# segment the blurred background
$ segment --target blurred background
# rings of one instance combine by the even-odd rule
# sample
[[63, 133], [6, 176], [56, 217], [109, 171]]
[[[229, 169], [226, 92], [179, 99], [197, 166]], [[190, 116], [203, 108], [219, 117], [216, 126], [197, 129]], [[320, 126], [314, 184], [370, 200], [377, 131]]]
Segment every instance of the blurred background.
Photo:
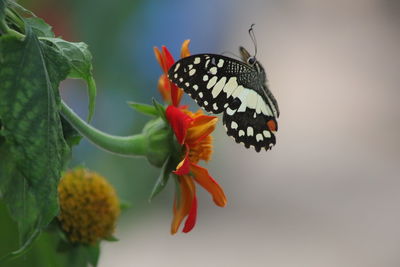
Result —
[[[218, 53], [229, 51], [237, 54], [238, 45], [243, 45], [253, 52], [253, 45], [247, 31], [252, 22], [256, 24], [255, 31], [258, 43], [258, 58], [266, 68], [270, 87], [279, 102], [281, 112], [276, 146], [269, 152], [257, 153], [233, 142], [225, 133], [221, 121], [215, 133], [214, 157], [207, 166], [212, 174], [225, 189], [229, 203], [225, 209], [214, 206], [208, 194], [200, 189], [197, 227], [189, 234], [169, 235], [174, 189], [172, 184], [150, 204], [147, 199], [159, 171], [148, 164], [145, 159], [123, 158], [105, 153], [84, 140], [74, 149], [72, 166], [82, 164], [106, 176], [115, 187], [121, 198], [132, 203], [132, 207], [121, 216], [116, 235], [121, 241], [113, 243], [103, 242], [100, 267], [157, 266], [194, 266], [355, 267], [400, 267], [400, 50], [400, 2], [395, 0], [323, 0], [266, 0], [262, 1], [216, 0], [191, 1], [73, 0], [26, 0], [20, 2], [52, 25], [56, 34], [68, 40], [87, 42], [94, 57], [94, 73], [98, 87], [97, 107], [93, 125], [111, 134], [126, 135], [140, 131], [147, 118], [128, 108], [127, 101], [150, 103], [153, 96], [161, 100], [157, 90], [157, 81], [161, 71], [153, 55], [153, 46], [166, 45], [177, 59], [182, 40], [191, 38], [191, 53]], [[62, 83], [62, 98], [83, 118], [87, 113], [87, 99], [84, 82], [69, 80]], [[4, 219], [3, 237], [10, 237], [15, 226]], [[184, 101], [197, 109], [187, 95]], [[26, 257], [26, 266], [31, 266]]]

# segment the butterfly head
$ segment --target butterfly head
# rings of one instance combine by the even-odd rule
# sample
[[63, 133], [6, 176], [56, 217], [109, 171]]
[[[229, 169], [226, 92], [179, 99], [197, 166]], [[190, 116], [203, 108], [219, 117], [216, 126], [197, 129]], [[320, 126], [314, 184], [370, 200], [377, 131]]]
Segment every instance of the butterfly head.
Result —
[[251, 66], [255, 66], [254, 65], [257, 61], [255, 56], [250, 55], [250, 54], [244, 47], [240, 46], [239, 49], [242, 61]]
[[244, 47], [240, 46], [239, 49], [242, 61], [251, 67], [252, 67], [258, 72], [261, 77], [260, 77], [263, 82], [266, 80], [266, 77], [264, 69], [259, 61], [257, 60], [255, 54], [254, 56], [250, 55], [250, 54]]

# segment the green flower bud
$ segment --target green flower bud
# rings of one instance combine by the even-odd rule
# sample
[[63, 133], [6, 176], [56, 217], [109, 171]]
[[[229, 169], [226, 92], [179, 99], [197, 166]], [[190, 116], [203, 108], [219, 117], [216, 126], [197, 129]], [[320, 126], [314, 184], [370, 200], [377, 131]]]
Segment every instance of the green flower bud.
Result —
[[148, 122], [143, 129], [142, 135], [146, 137], [147, 146], [146, 151], [146, 156], [149, 162], [153, 165], [160, 168], [166, 160], [168, 156], [172, 153], [174, 138], [173, 134], [169, 126], [165, 121], [160, 118], [158, 118]]

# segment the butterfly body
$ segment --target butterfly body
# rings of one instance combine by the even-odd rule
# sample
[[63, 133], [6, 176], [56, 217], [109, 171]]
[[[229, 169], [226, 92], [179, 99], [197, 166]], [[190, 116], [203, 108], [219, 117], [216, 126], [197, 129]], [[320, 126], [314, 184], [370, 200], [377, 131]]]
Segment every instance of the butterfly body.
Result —
[[240, 49], [243, 61], [215, 54], [199, 54], [190, 56], [177, 61], [170, 69], [168, 75], [169, 79], [188, 94], [203, 108], [207, 111], [216, 114], [223, 113], [223, 123], [226, 128], [228, 135], [233, 137], [237, 143], [242, 143], [248, 148], [253, 146], [258, 153], [262, 148], [269, 149], [275, 144], [275, 133], [277, 129], [277, 124], [276, 119], [279, 115], [279, 109], [276, 100], [268, 88], [266, 75], [264, 69], [261, 64], [248, 54], [248, 53], [242, 46]]

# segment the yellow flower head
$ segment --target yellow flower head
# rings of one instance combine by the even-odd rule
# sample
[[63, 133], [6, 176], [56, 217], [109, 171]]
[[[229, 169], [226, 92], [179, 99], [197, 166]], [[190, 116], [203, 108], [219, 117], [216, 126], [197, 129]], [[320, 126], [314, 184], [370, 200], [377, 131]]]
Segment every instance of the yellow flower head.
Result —
[[111, 237], [114, 231], [117, 219], [120, 213], [120, 205], [114, 188], [107, 182], [105, 178], [94, 172], [81, 168], [79, 168], [65, 173], [60, 182], [58, 188], [60, 207], [60, 213], [58, 217], [63, 230], [67, 235], [70, 241], [75, 243], [94, 244], [105, 238]]

